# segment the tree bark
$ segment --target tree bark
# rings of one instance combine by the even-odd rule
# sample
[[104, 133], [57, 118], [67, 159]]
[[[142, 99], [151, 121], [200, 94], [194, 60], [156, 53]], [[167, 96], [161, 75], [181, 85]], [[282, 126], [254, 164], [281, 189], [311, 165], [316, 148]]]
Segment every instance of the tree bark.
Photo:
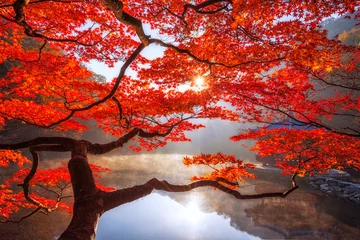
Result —
[[68, 164], [68, 168], [70, 173], [72, 186], [73, 187], [74, 197], [73, 217], [68, 227], [59, 239], [94, 239], [98, 220], [103, 212], [103, 201], [99, 195], [99, 191], [96, 187], [94, 178], [87, 159], [86, 152], [86, 146], [79, 141], [72, 152], [72, 156]]

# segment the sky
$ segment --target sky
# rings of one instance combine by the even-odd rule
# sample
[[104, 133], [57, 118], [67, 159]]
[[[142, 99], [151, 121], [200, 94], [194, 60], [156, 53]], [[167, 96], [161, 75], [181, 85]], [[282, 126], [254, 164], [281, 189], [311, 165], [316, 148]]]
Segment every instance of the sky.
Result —
[[[91, 60], [90, 62], [85, 65], [92, 71], [98, 74], [105, 76], [107, 81], [110, 82], [113, 78], [118, 76], [120, 69], [124, 62], [120, 61], [119, 62], [115, 64], [113, 68], [110, 68], [105, 64], [101, 62], [95, 60]], [[153, 44], [142, 51], [141, 55], [145, 57], [150, 60], [152, 60], [163, 55], [164, 48], [160, 46], [156, 45]], [[132, 76], [136, 76], [136, 72], [134, 71], [130, 68], [126, 69], [126, 74]]]
[[[119, 61], [119, 62], [115, 64], [113, 68], [110, 68], [105, 64], [101, 62], [94, 60], [93, 60], [86, 64], [88, 68], [98, 74], [105, 76], [108, 82], [110, 82], [113, 78], [118, 76], [120, 69], [124, 62], [123, 61]], [[146, 47], [141, 53], [142, 56], [150, 60], [152, 60], [159, 57], [162, 57], [164, 52], [165, 48], [158, 45], [152, 44], [151, 45]], [[149, 25], [147, 24], [143, 24], [144, 31], [146, 35], [151, 36], [162, 39], [166, 36], [162, 36], [157, 32], [159, 31], [151, 30]], [[125, 71], [127, 75], [136, 76], [136, 72], [129, 68]], [[140, 42], [139, 38], [136, 35], [135, 39]]]

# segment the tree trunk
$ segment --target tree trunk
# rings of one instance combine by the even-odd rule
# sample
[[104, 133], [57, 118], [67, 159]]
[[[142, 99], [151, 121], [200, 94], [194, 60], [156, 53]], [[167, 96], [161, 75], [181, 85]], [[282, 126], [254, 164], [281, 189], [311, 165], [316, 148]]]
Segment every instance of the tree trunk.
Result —
[[83, 240], [88, 239], [94, 239], [98, 220], [103, 211], [103, 201], [100, 197], [100, 192], [96, 187], [94, 178], [87, 159], [86, 152], [79, 142], [79, 149], [72, 152], [72, 157], [69, 162], [68, 167], [71, 177], [71, 181], [73, 189], [75, 203], [74, 201], [73, 217], [68, 227], [59, 239], [79, 239]]
[[94, 239], [98, 222], [98, 218], [99, 219], [102, 213], [101, 201], [95, 196], [89, 197], [79, 202], [75, 202], [74, 207], [74, 214], [72, 219], [69, 225], [65, 231], [59, 238], [61, 240], [68, 239], [81, 240]]

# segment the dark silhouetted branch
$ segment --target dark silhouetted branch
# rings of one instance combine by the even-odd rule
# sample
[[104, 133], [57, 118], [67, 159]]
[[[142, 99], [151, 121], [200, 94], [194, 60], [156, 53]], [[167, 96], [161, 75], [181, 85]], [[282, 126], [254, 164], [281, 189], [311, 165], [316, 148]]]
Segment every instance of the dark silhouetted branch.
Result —
[[[295, 181], [295, 176], [291, 179], [292, 187], [283, 192], [273, 192], [256, 194], [248, 195], [244, 195], [237, 191], [229, 188], [218, 182], [220, 181], [225, 182], [222, 180], [217, 181], [209, 180], [204, 180], [193, 182], [189, 184], [181, 185], [177, 185], [171, 184], [166, 181], [159, 181], [158, 179], [154, 178], [150, 180], [146, 183], [142, 185], [138, 185], [130, 188], [115, 190], [117, 191], [105, 193], [107, 192], [101, 193], [102, 197], [104, 201], [104, 211], [107, 211], [113, 208], [133, 201], [148, 195], [154, 190], [160, 190], [168, 192], [186, 192], [201, 187], [213, 187], [221, 191], [231, 195], [238, 199], [256, 199], [274, 197], [279, 197], [283, 198], [287, 196], [298, 188]], [[231, 183], [232, 186], [234, 183]]]
[[13, 220], [9, 219], [0, 221], [0, 223], [18, 223], [25, 219], [29, 218], [30, 217], [36, 213], [43, 208], [39, 207], [37, 208], [30, 213], [24, 216], [23, 216], [18, 220]]
[[263, 60], [259, 59], [257, 60], [253, 60], [241, 62], [236, 64], [230, 65], [224, 63], [216, 62], [211, 61], [207, 59], [202, 59], [196, 56], [190, 51], [187, 49], [183, 49], [169, 43], [166, 43], [159, 39], [150, 39], [149, 42], [152, 43], [168, 48], [170, 48], [178, 52], [179, 53], [185, 54], [187, 55], [196, 61], [199, 62], [207, 64], [210, 66], [215, 66], [213, 65], [221, 66], [227, 68], [234, 68], [253, 63], [256, 64], [260, 64], [272, 62], [278, 62], [285, 59], [283, 57], [273, 58], [275, 59]]
[[149, 44], [149, 36], [146, 35], [143, 28], [142, 23], [140, 20], [134, 17], [123, 11], [123, 4], [121, 1], [117, 0], [101, 0], [101, 1], [109, 10], [113, 12], [117, 20], [118, 20], [128, 26], [130, 26], [134, 28], [141, 42], [144, 46], [148, 46]]

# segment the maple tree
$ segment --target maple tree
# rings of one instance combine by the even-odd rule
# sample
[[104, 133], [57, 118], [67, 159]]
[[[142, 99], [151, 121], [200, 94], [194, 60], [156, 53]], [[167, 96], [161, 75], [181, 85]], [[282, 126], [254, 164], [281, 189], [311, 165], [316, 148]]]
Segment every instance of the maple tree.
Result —
[[[358, 15], [345, 15], [359, 10], [356, 1], [346, 0], [340, 2], [324, 1], [209, 0], [205, 1], [163, 0], [142, 1], [96, 0], [77, 1], [57, 0], [0, 0], [0, 61], [8, 71], [0, 77], [0, 126], [4, 127], [12, 121], [61, 132], [72, 131], [80, 132], [88, 130], [85, 121], [91, 119], [97, 122], [99, 128], [117, 138], [114, 142], [99, 144], [68, 137], [41, 137], [18, 143], [1, 143], [0, 167], [8, 167], [13, 161], [20, 166], [31, 163], [31, 170], [22, 169], [0, 187], [1, 215], [7, 218], [21, 207], [34, 209], [27, 217], [39, 211], [50, 212], [56, 208], [70, 210], [71, 204], [63, 200], [69, 196], [62, 194], [71, 182], [74, 198], [73, 220], [60, 239], [76, 238], [81, 239], [94, 238], [96, 223], [102, 213], [122, 204], [150, 194], [153, 189], [176, 192], [186, 191], [203, 186], [212, 186], [241, 199], [269, 197], [284, 197], [297, 188], [295, 177], [332, 168], [359, 167], [359, 120], [360, 114], [359, 47], [347, 46], [336, 39], [328, 39], [320, 23], [326, 18], [335, 15], [357, 19]], [[163, 146], [169, 141], [190, 141], [183, 132], [205, 127], [190, 120], [200, 118], [219, 118], [225, 120], [265, 124], [260, 128], [237, 134], [231, 140], [259, 139], [254, 149], [264, 156], [279, 155], [279, 166], [287, 173], [293, 173], [291, 188], [283, 192], [243, 195], [236, 191], [243, 177], [255, 177], [245, 170], [254, 166], [220, 153], [212, 155], [204, 154], [183, 159], [186, 165], [199, 164], [210, 166], [215, 171], [207, 175], [193, 178], [194, 182], [186, 185], [174, 185], [153, 178], [143, 185], [113, 191], [96, 183], [94, 174], [108, 169], [87, 164], [87, 154], [103, 154], [122, 147], [133, 140], [138, 142], [131, 147], [134, 151], [149, 150]], [[81, 64], [95, 59], [112, 67], [120, 60], [124, 61], [117, 76], [111, 82], [95, 81], [91, 72]], [[72, 152], [67, 167], [50, 170], [38, 169], [40, 151]], [[267, 128], [269, 124], [281, 122], [285, 119], [293, 119], [302, 129], [281, 128], [276, 130]], [[153, 59], [144, 58], [142, 51], [154, 45], [164, 48], [163, 56]], [[333, 117], [352, 119], [341, 126], [330, 122]], [[198, 89], [192, 81], [201, 76], [206, 83]], [[30, 149], [32, 160], [24, 158], [19, 149]], [[55, 200], [39, 195], [45, 191], [55, 193]], [[12, 183], [20, 184], [22, 192], [13, 192]], [[126, 74], [128, 68], [137, 71], [136, 76]], [[233, 108], [226, 108], [220, 101], [230, 104]], [[41, 190], [32, 193], [35, 187]], [[189, 85], [184, 91], [180, 88]], [[320, 94], [325, 90], [327, 95]]]

